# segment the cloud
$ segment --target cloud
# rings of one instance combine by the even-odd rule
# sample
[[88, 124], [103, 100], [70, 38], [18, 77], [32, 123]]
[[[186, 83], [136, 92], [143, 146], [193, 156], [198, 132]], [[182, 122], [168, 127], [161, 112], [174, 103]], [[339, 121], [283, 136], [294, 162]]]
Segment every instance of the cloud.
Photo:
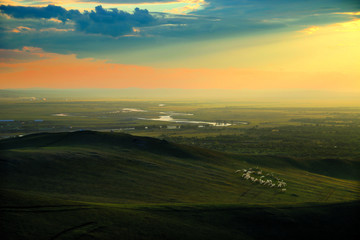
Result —
[[88, 2], [105, 3], [122, 4], [133, 4], [150, 3], [160, 3], [175, 2], [179, 2], [183, 0], [81, 0], [81, 2]]
[[21, 49], [0, 49], [0, 63], [7, 64], [22, 63], [36, 61], [36, 60], [52, 58], [54, 56], [53, 54], [44, 52], [41, 48], [31, 47], [24, 47]]
[[[339, 22], [348, 20], [353, 15], [345, 14], [333, 14], [337, 12], [348, 12], [356, 10], [356, 6], [352, 1], [326, 0], [309, 4], [309, 0], [304, 1], [296, 0], [292, 1], [282, 0], [245, 0], [241, 1], [235, 0], [175, 0], [169, 2], [179, 2], [188, 4], [177, 8], [172, 8], [169, 13], [150, 12], [146, 9], [142, 10], [137, 8], [131, 13], [112, 8], [106, 9], [98, 5], [94, 10], [81, 12], [77, 10], [68, 10], [60, 6], [49, 5], [45, 7], [30, 7], [4, 5], [0, 5], [0, 11], [16, 19], [45, 19], [62, 23], [74, 23], [69, 29], [74, 29], [78, 32], [116, 37], [126, 36], [157, 37], [165, 37], [181, 39], [220, 37], [226, 37], [230, 35], [245, 34], [261, 31], [288, 29], [294, 31], [298, 31], [307, 27]], [[116, 1], [109, 0], [104, 3], [165, 3], [170, 1], [141, 1]], [[38, 27], [23, 25], [15, 26], [11, 29], [21, 26], [38, 29]], [[180, 15], [185, 12], [196, 11], [196, 14]], [[43, 27], [65, 29], [61, 27]], [[85, 3], [81, 0], [76, 3]], [[90, 0], [84, 2], [95, 2]]]
[[35, 7], [9, 6], [1, 5], [0, 10], [4, 13], [14, 18], [22, 19], [27, 18], [41, 19], [42, 18], [52, 21], [57, 19], [63, 22], [70, 20], [74, 22], [76, 30], [87, 33], [108, 35], [115, 37], [125, 35], [133, 32], [133, 29], [144, 26], [148, 26], [156, 23], [156, 18], [151, 15], [147, 9], [143, 10], [136, 7], [133, 13], [130, 13], [116, 9], [105, 10], [101, 5], [96, 7], [95, 10], [82, 12], [81, 14], [78, 10], [67, 10], [59, 6], [49, 5], [46, 7]]
[[96, 6], [95, 11], [87, 12], [83, 13], [79, 18], [74, 19], [76, 26], [76, 30], [88, 33], [102, 34], [109, 35], [115, 37], [123, 35], [134, 32], [133, 29], [137, 27], [146, 26], [156, 22], [156, 19], [146, 10], [142, 10], [136, 7], [132, 14], [127, 12], [121, 11], [117, 9], [106, 10], [101, 7], [103, 6]]
[[[233, 38], [244, 39], [258, 33], [259, 39], [266, 39], [266, 35], [271, 34], [295, 33], [299, 31], [314, 26], [321, 28], [329, 24], [347, 22], [355, 17], [354, 15], [346, 14], [333, 14], [343, 12], [354, 13], [358, 12], [354, 1], [344, 0], [324, 0], [320, 1], [298, 0], [289, 1], [285, 0], [206, 0], [206, 6], [188, 15], [156, 12], [138, 9], [130, 12], [126, 12], [99, 6], [92, 10], [82, 12], [68, 9], [78, 4], [84, 4], [84, 0], [66, 0], [60, 7], [54, 6], [34, 7], [0, 6], [0, 23], [0, 46], [11, 49], [32, 46], [40, 47], [49, 52], [63, 53], [75, 53], [81, 57], [94, 57], [110, 59], [115, 62], [130, 63], [152, 64], [157, 61], [168, 62], [172, 58], [187, 58], [192, 59], [197, 56], [198, 47], [191, 48], [179, 47], [189, 45], [199, 41]], [[139, 0], [135, 3], [158, 2], [166, 3], [170, 1]], [[121, 3], [136, 2], [131, 0], [117, 1], [105, 0], [105, 2]], [[199, 2], [203, 0], [181, 0], [181, 2]], [[28, 31], [24, 28], [33, 29], [35, 31]], [[46, 0], [38, 2], [45, 4]], [[311, 35], [322, 33], [319, 31]], [[280, 38], [276, 41], [285, 41]], [[70, 2], [75, 4], [66, 5]]]
[[256, 0], [207, 0], [207, 4], [205, 8], [196, 12], [197, 14], [208, 15], [224, 18], [263, 20], [270, 20], [275, 18], [281, 20], [293, 19], [290, 25], [295, 25], [310, 24], [308, 25], [333, 23], [343, 20], [349, 20], [345, 16], [341, 17], [332, 16], [334, 12], [356, 12], [360, 10], [360, 1], [356, 0], [323, 0], [319, 1], [307, 0]]
[[31, 7], [17, 6], [5, 5], [1, 5], [0, 10], [4, 13], [12, 17], [17, 18], [42, 18], [49, 19], [56, 18], [62, 21], [67, 21], [65, 20], [70, 19], [80, 15], [80, 12], [76, 10], [67, 10], [62, 7], [59, 6], [49, 5], [46, 7]]
[[32, 31], [34, 31], [34, 29], [27, 27], [23, 26], [19, 26], [11, 30], [11, 32], [18, 33]]
[[38, 30], [41, 32], [65, 32], [74, 31], [74, 29], [69, 29], [53, 28], [46, 28]]
[[184, 2], [188, 3], [188, 5], [176, 8], [166, 11], [167, 12], [177, 14], [182, 14], [191, 13], [203, 8], [206, 7], [207, 3], [205, 0], [185, 0]]
[[298, 32], [303, 32], [309, 34], [319, 33], [322, 34], [327, 34], [337, 32], [360, 32], [360, 19], [354, 19], [354, 20], [346, 22], [332, 24], [325, 26], [312, 26], [301, 31]]
[[358, 12], [337, 12], [333, 14], [336, 14], [348, 15], [355, 16], [360, 16], [360, 11]]
[[320, 27], [316, 26], [313, 26], [309, 27], [305, 29], [300, 31], [301, 32], [303, 32], [307, 34], [312, 34], [318, 31], [319, 31]]

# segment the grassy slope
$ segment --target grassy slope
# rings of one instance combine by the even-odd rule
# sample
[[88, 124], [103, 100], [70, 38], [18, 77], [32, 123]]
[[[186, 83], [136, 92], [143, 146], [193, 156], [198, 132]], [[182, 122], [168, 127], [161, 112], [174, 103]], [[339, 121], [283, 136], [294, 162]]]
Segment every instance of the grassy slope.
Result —
[[[174, 144], [159, 140], [122, 134], [87, 132], [73, 132], [75, 133], [37, 134], [15, 139], [2, 140], [0, 145], [1, 151], [1, 224], [2, 234], [7, 235], [9, 239], [176, 239], [233, 239], [296, 238], [300, 239], [320, 233], [323, 238], [332, 236], [353, 238], [356, 233], [354, 226], [359, 223], [357, 212], [359, 206], [358, 202], [338, 203], [344, 201], [357, 200], [359, 195], [358, 182], [324, 176], [300, 170], [271, 158], [266, 160], [273, 161], [274, 170], [269, 163], [263, 171], [273, 172], [288, 183], [287, 191], [284, 195], [263, 186], [250, 184], [233, 172], [237, 169], [251, 167], [257, 159], [241, 159], [203, 149]], [[251, 201], [262, 205], [248, 205]], [[315, 204], [304, 204], [304, 202], [319, 202]]]
[[[357, 181], [343, 180], [311, 173], [293, 168], [286, 165], [281, 166], [277, 164], [275, 169], [264, 167], [264, 171], [273, 172], [288, 183], [287, 194], [281, 194], [276, 190], [242, 180], [241, 174], [234, 174], [235, 170], [253, 166], [251, 159], [242, 161], [220, 153], [193, 147], [178, 145], [152, 138], [136, 137], [124, 134], [90, 132], [90, 131], [52, 134], [36, 134], [21, 138], [2, 141], [1, 148], [1, 154], [2, 162], [1, 167], [3, 188], [23, 190], [50, 194], [64, 199], [122, 203], [198, 202], [234, 203], [239, 202], [293, 202], [316, 201], [343, 201], [356, 199], [359, 192]], [[274, 159], [269, 158], [268, 160], [276, 163]]]
[[338, 239], [356, 239], [360, 236], [357, 228], [359, 224], [358, 212], [360, 208], [360, 202], [355, 202], [324, 204], [285, 204], [277, 205], [223, 204], [149, 204], [145, 205], [103, 204], [76, 202], [49, 198], [16, 191], [1, 191], [2, 205], [0, 209], [0, 226], [2, 230], [2, 236], [8, 239], [125, 239]]

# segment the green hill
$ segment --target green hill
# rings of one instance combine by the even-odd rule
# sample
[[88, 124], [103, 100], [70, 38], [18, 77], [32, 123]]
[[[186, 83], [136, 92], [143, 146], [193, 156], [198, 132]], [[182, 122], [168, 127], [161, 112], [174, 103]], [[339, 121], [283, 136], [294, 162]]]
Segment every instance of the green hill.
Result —
[[[337, 236], [345, 235], [350, 237], [355, 234], [343, 220], [355, 217], [344, 213], [349, 212], [354, 214], [359, 205], [355, 200], [359, 200], [359, 182], [316, 174], [298, 168], [293, 164], [284, 164], [273, 157], [261, 159], [254, 157], [245, 158], [190, 146], [176, 144], [152, 138], [132, 136], [127, 134], [82, 131], [67, 133], [43, 133], [8, 139], [0, 141], [1, 205], [2, 225], [3, 233], [14, 239], [120, 239], [158, 239], [259, 239], [276, 236], [280, 239], [297, 235], [293, 232], [305, 227], [310, 235], [316, 227], [327, 236], [339, 224], [342, 228]], [[286, 191], [246, 180], [242, 177], [243, 169], [260, 171], [268, 178], [277, 178], [287, 183]], [[255, 165], [265, 161], [261, 168]]]
[[[148, 137], [137, 137], [126, 134], [85, 131], [66, 133], [48, 133], [36, 134], [1, 141], [1, 172], [3, 188], [30, 191], [54, 195], [65, 199], [125, 203], [204, 202], [228, 203], [247, 202], [295, 202], [327, 200], [333, 201], [354, 200], [357, 189], [357, 181], [342, 180], [311, 173], [294, 168], [276, 166], [276, 170], [269, 167], [263, 168], [264, 172], [272, 173], [287, 182], [287, 194], [282, 194], [277, 190], [243, 180], [242, 173], [235, 173], [236, 170], [252, 167], [251, 161], [242, 161], [221, 153], [183, 145], [179, 145]], [[331, 197], [325, 198], [331, 191]]]
[[124, 149], [131, 149], [146, 150], [146, 151], [177, 156], [186, 156], [187, 153], [177, 146], [166, 141], [153, 138], [143, 137], [136, 137], [128, 134], [116, 133], [106, 133], [91, 131], [79, 131], [77, 132], [73, 132], [51, 133], [53, 134], [45, 133], [33, 134], [18, 138], [12, 138], [4, 140], [1, 143], [0, 150], [7, 149], [32, 148], [57, 147], [91, 147], [111, 149], [111, 148]]
[[0, 230], [2, 239], [32, 239], [36, 240], [49, 239], [60, 239], [67, 240], [78, 239], [83, 240], [92, 239], [153, 240], [166, 239], [173, 240], [180, 239], [184, 240], [213, 239], [328, 239], [358, 239], [360, 235], [358, 229], [360, 221], [358, 215], [360, 208], [360, 202], [303, 204], [278, 204], [272, 205], [264, 204], [260, 205], [248, 204], [135, 204], [128, 205], [118, 204], [87, 203], [61, 200], [15, 191], [1, 191], [2, 203], [0, 210]]

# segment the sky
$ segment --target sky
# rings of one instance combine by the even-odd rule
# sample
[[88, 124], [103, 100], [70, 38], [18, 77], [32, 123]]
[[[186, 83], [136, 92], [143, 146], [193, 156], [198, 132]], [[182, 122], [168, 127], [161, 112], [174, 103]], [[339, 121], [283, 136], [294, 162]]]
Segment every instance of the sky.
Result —
[[191, 0], [53, 0], [30, 1], [24, 0], [1, 0], [0, 5], [0, 89], [17, 88], [127, 88], [131, 87], [148, 88], [217, 89], [251, 89], [255, 90], [278, 89], [300, 89], [360, 92], [360, 1], [356, 0]]

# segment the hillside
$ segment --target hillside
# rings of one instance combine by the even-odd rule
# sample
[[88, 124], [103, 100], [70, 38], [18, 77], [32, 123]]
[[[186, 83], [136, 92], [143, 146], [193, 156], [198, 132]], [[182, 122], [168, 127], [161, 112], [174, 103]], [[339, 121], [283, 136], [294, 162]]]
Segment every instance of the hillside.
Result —
[[14, 138], [1, 141], [1, 165], [2, 187], [8, 189], [17, 189], [49, 194], [71, 200], [101, 201], [121, 203], [162, 202], [223, 202], [227, 203], [246, 202], [292, 202], [315, 201], [325, 199], [331, 192], [330, 201], [339, 201], [356, 199], [357, 187], [357, 182], [337, 179], [307, 172], [294, 168], [282, 168], [272, 169], [268, 167], [262, 170], [276, 175], [288, 183], [286, 194], [281, 194], [277, 189], [273, 189], [246, 181], [241, 177], [242, 173], [235, 173], [236, 170], [254, 167], [251, 162], [241, 161], [221, 153], [183, 145], [178, 145], [153, 138], [132, 136], [127, 134], [82, 131], [66, 133], [46, 133], [29, 135], [21, 138]]
[[[325, 176], [301, 170], [292, 165], [285, 165], [273, 158], [264, 158], [268, 163], [260, 168], [254, 164], [259, 161], [258, 157], [245, 158], [200, 148], [187, 146], [147, 137], [139, 137], [126, 134], [84, 131], [65, 133], [47, 133], [35, 134], [0, 141], [0, 161], [1, 187], [0, 192], [1, 234], [9, 239], [120, 239], [180, 239], [232, 239], [245, 239], [284, 238], [299, 239], [309, 235], [316, 236], [321, 233], [320, 239], [335, 236], [355, 239], [357, 233], [353, 230], [358, 222], [356, 213], [359, 208], [359, 182]], [[265, 175], [280, 179], [288, 184], [284, 193], [281, 188], [273, 188], [246, 180], [242, 176], [244, 170], [255, 169]]]
[[326, 239], [358, 239], [359, 235], [357, 228], [360, 222], [358, 216], [360, 202], [335, 203], [331, 204], [320, 203], [316, 204], [278, 204], [274, 205], [234, 204], [156, 204], [136, 205], [89, 203], [59, 200], [16, 191], [1, 191], [2, 203], [0, 210], [0, 230], [2, 239], [32, 239], [36, 240], [49, 239], [78, 239], [82, 240], [93, 239], [153, 240], [166, 239], [173, 240], [180, 239], [184, 240], [213, 239]]

